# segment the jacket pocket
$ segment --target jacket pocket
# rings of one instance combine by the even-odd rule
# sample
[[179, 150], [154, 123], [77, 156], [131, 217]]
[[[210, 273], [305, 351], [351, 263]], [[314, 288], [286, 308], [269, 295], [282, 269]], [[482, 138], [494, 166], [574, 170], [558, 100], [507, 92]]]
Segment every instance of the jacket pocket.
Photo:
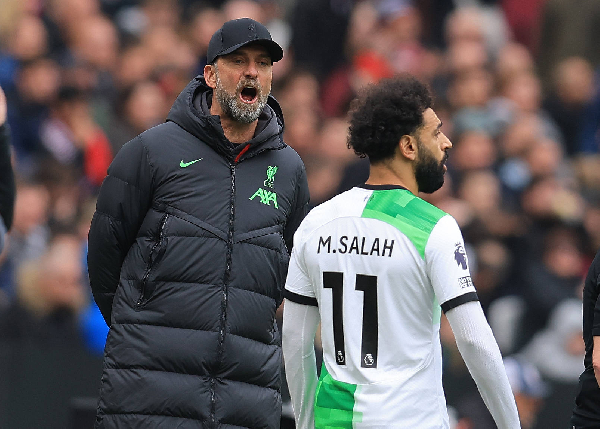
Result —
[[168, 214], [164, 214], [159, 225], [157, 238], [150, 252], [147, 265], [144, 274], [141, 279], [139, 289], [139, 296], [135, 305], [136, 310], [142, 309], [154, 293], [155, 286], [154, 282], [149, 281], [150, 274], [158, 265], [162, 259], [166, 251], [167, 239], [165, 234], [169, 216]]

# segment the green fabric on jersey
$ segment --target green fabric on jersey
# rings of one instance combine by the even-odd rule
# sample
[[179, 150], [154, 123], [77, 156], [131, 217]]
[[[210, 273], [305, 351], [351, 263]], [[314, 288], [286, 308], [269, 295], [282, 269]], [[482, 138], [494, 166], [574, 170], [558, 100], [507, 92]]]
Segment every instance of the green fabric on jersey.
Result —
[[423, 259], [426, 245], [432, 230], [438, 222], [446, 213], [425, 201], [417, 197], [409, 191], [404, 189], [393, 189], [391, 190], [374, 190], [362, 213], [362, 218], [371, 218], [380, 220], [389, 224], [395, 227], [403, 233], [414, 245]]
[[315, 404], [314, 409], [315, 429], [323, 428], [352, 429], [352, 422], [362, 422], [362, 413], [353, 411], [355, 400], [355, 394], [357, 390], [357, 385], [341, 382], [333, 379], [323, 363], [316, 391]]

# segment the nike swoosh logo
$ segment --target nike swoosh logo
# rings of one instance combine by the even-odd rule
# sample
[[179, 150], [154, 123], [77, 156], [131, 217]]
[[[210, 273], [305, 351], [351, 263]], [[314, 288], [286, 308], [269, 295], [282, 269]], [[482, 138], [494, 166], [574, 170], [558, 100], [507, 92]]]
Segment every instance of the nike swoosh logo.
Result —
[[200, 158], [189, 162], [185, 162], [182, 160], [181, 159], [180, 166], [180, 167], [184, 168], [189, 166], [197, 162], [202, 160], [204, 158]]

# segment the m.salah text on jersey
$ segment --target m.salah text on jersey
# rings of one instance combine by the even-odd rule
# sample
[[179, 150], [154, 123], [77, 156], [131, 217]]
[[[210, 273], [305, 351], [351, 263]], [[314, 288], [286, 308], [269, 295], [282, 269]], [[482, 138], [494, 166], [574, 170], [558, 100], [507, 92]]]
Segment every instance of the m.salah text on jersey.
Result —
[[351, 236], [342, 235], [337, 242], [338, 245], [336, 249], [336, 240], [332, 240], [332, 236], [323, 237], [319, 237], [317, 253], [321, 253], [321, 251], [328, 253], [353, 254], [369, 256], [386, 256], [391, 257], [393, 251], [394, 243], [394, 239], [380, 239], [379, 237], [371, 238], [355, 236]]

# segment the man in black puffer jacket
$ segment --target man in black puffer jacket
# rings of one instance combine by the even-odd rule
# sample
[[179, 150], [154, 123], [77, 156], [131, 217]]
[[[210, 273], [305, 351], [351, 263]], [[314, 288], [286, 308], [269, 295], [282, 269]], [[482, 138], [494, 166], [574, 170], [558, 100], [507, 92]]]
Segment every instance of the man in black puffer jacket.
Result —
[[88, 271], [95, 300], [110, 328], [106, 345], [96, 428], [278, 428], [281, 414], [280, 378], [281, 358], [280, 339], [274, 315], [281, 301], [293, 233], [307, 212], [309, 195], [303, 163], [294, 150], [282, 142], [283, 118], [279, 105], [270, 94], [273, 62], [282, 58], [283, 53], [262, 24], [246, 18], [227, 22], [211, 39], [204, 76], [195, 78], [181, 93], [168, 115], [167, 122], [145, 132], [126, 144], [114, 159], [102, 186], [89, 235]]

